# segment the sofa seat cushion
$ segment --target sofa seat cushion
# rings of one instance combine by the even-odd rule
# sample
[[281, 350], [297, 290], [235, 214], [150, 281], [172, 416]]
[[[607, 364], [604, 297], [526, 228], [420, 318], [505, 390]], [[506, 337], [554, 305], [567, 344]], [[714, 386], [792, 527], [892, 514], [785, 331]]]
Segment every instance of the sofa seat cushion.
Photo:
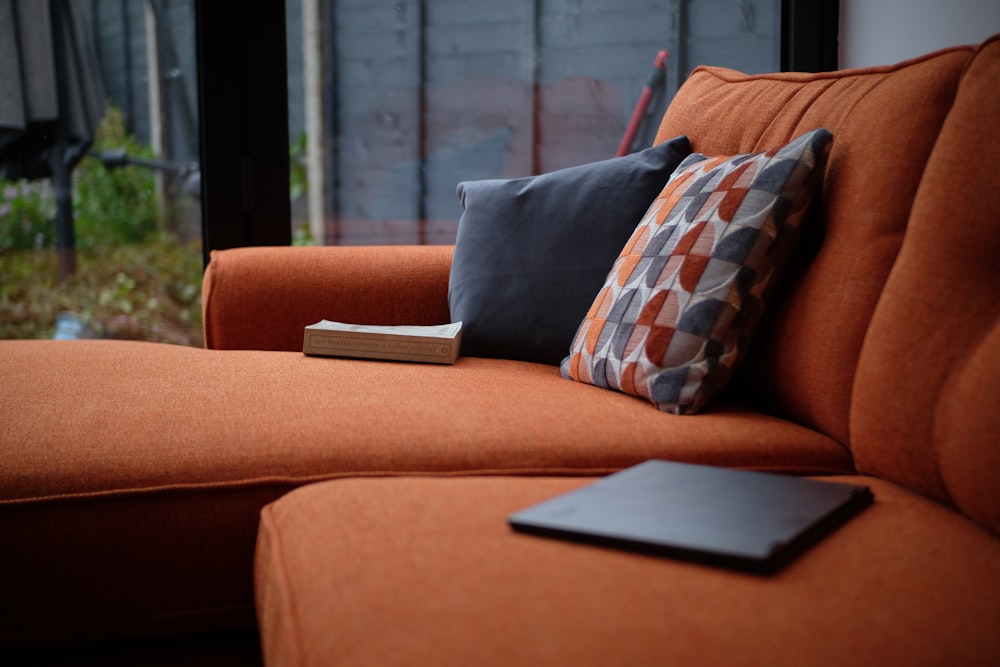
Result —
[[[656, 456], [714, 464], [794, 471], [852, 471], [847, 450], [832, 440], [801, 427], [730, 404], [688, 420], [662, 414], [645, 401], [567, 381], [550, 365], [463, 357], [452, 366], [308, 357], [295, 352], [223, 351], [124, 341], [5, 341], [3, 345], [5, 399], [0, 405], [0, 435], [4, 464], [0, 469], [0, 500], [6, 502], [170, 488], [177, 484], [221, 485], [293, 479], [307, 482], [344, 473], [464, 472], [605, 472]], [[42, 373], [41, 367], [64, 371]]]
[[272, 667], [300, 665], [589, 665], [593, 664], [690, 665], [997, 665], [1000, 655], [1000, 542], [967, 519], [897, 486], [862, 476], [840, 479], [872, 486], [877, 502], [774, 576], [764, 577], [649, 556], [513, 533], [506, 524], [507, 514], [594, 480], [586, 478], [343, 479], [299, 489], [264, 509], [258, 540], [255, 585], [265, 663]]
[[238, 625], [252, 622], [251, 556], [260, 507], [301, 484], [347, 475], [549, 473], [601, 474], [654, 456], [762, 469], [818, 472], [853, 470], [847, 450], [831, 439], [799, 426], [728, 403], [688, 420], [663, 414], [642, 400], [563, 380], [555, 366], [463, 357], [453, 366], [313, 358], [295, 352], [223, 351], [124, 341], [0, 341], [0, 385], [0, 580], [0, 639], [57, 637]]

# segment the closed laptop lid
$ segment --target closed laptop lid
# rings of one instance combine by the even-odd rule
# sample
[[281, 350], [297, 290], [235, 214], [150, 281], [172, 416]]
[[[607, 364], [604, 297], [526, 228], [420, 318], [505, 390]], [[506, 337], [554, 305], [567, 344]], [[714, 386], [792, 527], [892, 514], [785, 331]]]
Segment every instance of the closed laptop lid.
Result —
[[637, 550], [764, 573], [773, 572], [873, 501], [868, 487], [788, 476], [657, 460], [651, 460], [613, 474], [594, 483], [509, 516], [509, 524], [518, 531]]

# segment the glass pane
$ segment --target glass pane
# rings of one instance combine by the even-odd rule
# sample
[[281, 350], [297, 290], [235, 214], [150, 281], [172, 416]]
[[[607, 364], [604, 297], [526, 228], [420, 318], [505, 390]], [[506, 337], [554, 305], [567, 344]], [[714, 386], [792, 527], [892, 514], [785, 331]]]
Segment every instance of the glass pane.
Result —
[[198, 187], [198, 139], [193, 0], [72, 0], [52, 3], [29, 2], [3, 3], [0, 12], [0, 52], [0, 68], [0, 144], [0, 338], [47, 338], [108, 337], [202, 346], [200, 288], [203, 265]]
[[[697, 64], [717, 64], [752, 72], [779, 70], [780, 0], [293, 0], [286, 4], [288, 35], [290, 146], [294, 238], [302, 244], [453, 243], [461, 208], [454, 191], [461, 180], [527, 176], [648, 147], [667, 103], [688, 72]], [[633, 142], [625, 139], [629, 127], [635, 128]], [[664, 63], [656, 59], [661, 50], [669, 55]]]

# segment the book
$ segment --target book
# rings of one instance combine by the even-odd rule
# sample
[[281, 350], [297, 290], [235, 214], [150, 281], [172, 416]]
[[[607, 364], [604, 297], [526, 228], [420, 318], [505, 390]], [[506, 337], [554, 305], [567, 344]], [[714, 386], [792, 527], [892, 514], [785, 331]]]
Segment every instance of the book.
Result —
[[453, 364], [458, 356], [461, 344], [462, 322], [439, 325], [421, 326], [399, 325], [373, 325], [351, 324], [326, 320], [304, 327], [303, 354], [311, 356], [343, 357], [448, 364]]
[[762, 574], [773, 574], [874, 501], [870, 489], [864, 486], [767, 473], [657, 460], [650, 460], [508, 516], [508, 522], [514, 530], [531, 534], [637, 551]]

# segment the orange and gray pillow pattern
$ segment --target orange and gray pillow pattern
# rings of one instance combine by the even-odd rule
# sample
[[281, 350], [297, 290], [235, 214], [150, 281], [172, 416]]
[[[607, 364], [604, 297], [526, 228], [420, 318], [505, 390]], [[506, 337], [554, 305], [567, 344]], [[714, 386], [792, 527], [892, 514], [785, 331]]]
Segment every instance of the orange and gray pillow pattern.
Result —
[[804, 134], [785, 145], [760, 153], [710, 158], [696, 153], [684, 159], [643, 217], [617, 259], [576, 334], [568, 356], [561, 362], [562, 373], [566, 378], [646, 398], [664, 411], [682, 415], [696, 412], [725, 387], [746, 349], [763, 310], [765, 296], [788, 256], [816, 187], [832, 134], [823, 128]]

